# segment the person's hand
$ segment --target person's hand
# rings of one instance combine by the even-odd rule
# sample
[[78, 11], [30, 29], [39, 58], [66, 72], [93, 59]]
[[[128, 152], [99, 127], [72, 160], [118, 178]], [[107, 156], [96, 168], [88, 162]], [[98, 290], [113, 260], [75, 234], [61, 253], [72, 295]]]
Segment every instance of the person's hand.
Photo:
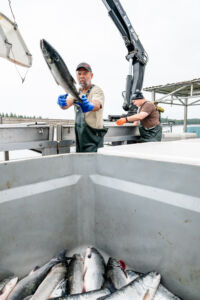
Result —
[[81, 95], [83, 96], [81, 98], [82, 102], [78, 102], [75, 104], [78, 104], [81, 108], [82, 112], [85, 113], [93, 110], [94, 108], [94, 104], [88, 101], [88, 100], [85, 95]]
[[133, 126], [138, 126], [138, 121], [134, 121], [133, 124]]
[[116, 124], [119, 126], [120, 126], [126, 123], [127, 121], [127, 119], [125, 118], [121, 118], [117, 120]]
[[68, 92], [67, 94], [61, 95], [58, 97], [58, 99], [57, 103], [61, 108], [67, 106], [67, 100]]

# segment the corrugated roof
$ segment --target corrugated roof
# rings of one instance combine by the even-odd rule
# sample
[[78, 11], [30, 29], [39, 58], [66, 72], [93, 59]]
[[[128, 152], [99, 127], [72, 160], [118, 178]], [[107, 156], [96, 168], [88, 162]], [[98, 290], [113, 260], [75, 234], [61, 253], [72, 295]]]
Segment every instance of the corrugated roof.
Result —
[[200, 78], [199, 78], [191, 80], [174, 83], [169, 83], [165, 85], [161, 85], [149, 87], [144, 88], [143, 90], [146, 91], [151, 92], [153, 91], [160, 94], [168, 94], [182, 87], [184, 88], [174, 93], [174, 95], [176, 95], [180, 97], [187, 97], [191, 95], [191, 85], [193, 85], [193, 96], [199, 96], [200, 94]]

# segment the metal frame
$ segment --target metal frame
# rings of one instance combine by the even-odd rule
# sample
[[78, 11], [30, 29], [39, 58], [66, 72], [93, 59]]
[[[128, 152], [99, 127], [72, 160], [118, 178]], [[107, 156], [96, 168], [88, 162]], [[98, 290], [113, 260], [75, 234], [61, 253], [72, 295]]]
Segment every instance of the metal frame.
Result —
[[[128, 124], [125, 126], [118, 127], [111, 122], [108, 122], [103, 125], [108, 129], [108, 131], [104, 138], [104, 143], [110, 143], [112, 146], [117, 145], [124, 144], [125, 142], [130, 143], [134, 143], [138, 141], [140, 136], [139, 130], [137, 126], [133, 126], [132, 124]], [[57, 135], [58, 149], [58, 153], [69, 153], [70, 151], [70, 147], [75, 146], [75, 137], [74, 126], [72, 125], [57, 125]]]
[[[65, 153], [69, 153], [72, 146], [75, 146], [75, 138], [74, 125], [57, 125], [57, 127], [46, 125], [35, 125], [32, 123], [30, 124], [9, 124], [0, 125], [0, 151], [4, 152], [4, 159], [9, 161], [9, 151], [27, 149], [35, 151], [40, 153], [43, 155], [48, 155]], [[105, 127], [109, 129], [104, 139], [104, 143], [109, 143], [114, 146], [126, 143], [133, 143], [137, 142], [140, 136], [138, 127], [128, 124], [125, 126], [120, 127], [116, 126], [113, 122], [106, 122]], [[55, 131], [57, 135], [56, 139], [54, 139], [54, 135]]]
[[128, 51], [126, 58], [129, 62], [129, 72], [126, 79], [126, 90], [122, 94], [124, 100], [123, 105], [123, 109], [128, 112], [128, 115], [137, 114], [137, 107], [132, 103], [132, 99], [136, 99], [138, 92], [142, 91], [141, 90], [143, 85], [143, 80], [144, 76], [145, 66], [148, 61], [148, 56], [146, 52], [143, 47], [143, 46], [128, 17], [119, 0], [102, 0], [108, 11], [108, 13], [115, 25], [119, 31], [124, 41], [126, 47]]
[[7, 125], [9, 124], [0, 125], [0, 151], [3, 151], [5, 160], [9, 160], [9, 151], [16, 150], [20, 150], [27, 149], [39, 152], [43, 155], [57, 154], [57, 143], [54, 139], [54, 127], [47, 125], [35, 125], [32, 123], [30, 124], [15, 124]]
[[[161, 103], [180, 106], [184, 106], [184, 132], [186, 132], [187, 124], [187, 117], [188, 107], [191, 106], [195, 106], [200, 105], [200, 78], [196, 79], [193, 79], [193, 80], [175, 83], [163, 85], [144, 88], [144, 91], [151, 92], [152, 94], [152, 101], [155, 101]], [[158, 95], [156, 94], [161, 94], [165, 96], [159, 97], [155, 97]]]

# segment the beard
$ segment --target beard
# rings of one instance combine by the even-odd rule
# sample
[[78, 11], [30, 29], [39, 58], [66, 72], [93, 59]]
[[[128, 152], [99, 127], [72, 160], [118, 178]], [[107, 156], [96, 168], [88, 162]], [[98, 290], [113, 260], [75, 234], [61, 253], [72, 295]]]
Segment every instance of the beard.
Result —
[[79, 82], [79, 86], [80, 85], [82, 89], [86, 89], [90, 87], [91, 81], [81, 81], [83, 82]]

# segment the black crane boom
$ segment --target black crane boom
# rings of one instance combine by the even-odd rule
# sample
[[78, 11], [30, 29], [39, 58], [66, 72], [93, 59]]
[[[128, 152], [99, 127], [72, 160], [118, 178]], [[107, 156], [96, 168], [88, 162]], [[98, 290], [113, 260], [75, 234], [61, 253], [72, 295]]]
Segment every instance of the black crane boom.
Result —
[[137, 98], [137, 96], [142, 90], [145, 67], [148, 60], [148, 56], [143, 47], [135, 31], [132, 26], [130, 21], [119, 0], [102, 0], [108, 10], [109, 15], [120, 32], [124, 41], [126, 48], [127, 46], [128, 52], [126, 58], [129, 62], [129, 72], [127, 76], [126, 83], [126, 89], [123, 93], [124, 101], [123, 105], [123, 109], [128, 112], [129, 115], [137, 113], [137, 106], [133, 105], [132, 100]]

